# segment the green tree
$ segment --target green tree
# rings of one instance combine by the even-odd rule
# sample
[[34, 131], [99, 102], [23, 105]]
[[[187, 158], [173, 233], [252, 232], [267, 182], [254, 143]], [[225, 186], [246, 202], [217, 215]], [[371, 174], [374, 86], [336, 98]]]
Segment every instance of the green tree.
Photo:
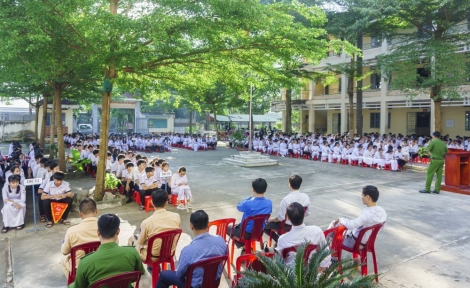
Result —
[[412, 97], [421, 94], [428, 94], [434, 105], [434, 129], [440, 132], [442, 127], [441, 112], [441, 102], [445, 99], [461, 99], [461, 88], [468, 76], [465, 55], [460, 48], [470, 45], [470, 33], [467, 24], [470, 14], [470, 2], [465, 0], [425, 0], [407, 1], [393, 0], [391, 1], [377, 1], [377, 7], [388, 10], [392, 15], [408, 24], [415, 32], [407, 33], [397, 32], [394, 36], [392, 44], [392, 51], [388, 54], [379, 57], [379, 62], [391, 82], [391, 87], [403, 91]]

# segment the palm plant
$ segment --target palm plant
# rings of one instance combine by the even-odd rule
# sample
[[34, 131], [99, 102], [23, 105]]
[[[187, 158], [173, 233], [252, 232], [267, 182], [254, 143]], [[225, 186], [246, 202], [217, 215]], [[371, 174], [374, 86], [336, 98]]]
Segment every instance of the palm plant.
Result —
[[294, 288], [353, 287], [374, 287], [375, 274], [362, 277], [355, 277], [356, 272], [358, 265], [353, 259], [339, 261], [332, 263], [328, 269], [321, 273], [317, 273], [322, 261], [332, 253], [325, 245], [321, 250], [314, 253], [307, 264], [304, 263], [304, 254], [307, 243], [298, 247], [294, 265], [287, 265], [280, 255], [276, 255], [273, 259], [257, 254], [259, 261], [263, 263], [267, 269], [267, 273], [258, 272], [251, 270], [247, 270], [239, 273], [245, 275], [239, 281], [236, 287], [258, 288], [283, 288], [287, 287]]

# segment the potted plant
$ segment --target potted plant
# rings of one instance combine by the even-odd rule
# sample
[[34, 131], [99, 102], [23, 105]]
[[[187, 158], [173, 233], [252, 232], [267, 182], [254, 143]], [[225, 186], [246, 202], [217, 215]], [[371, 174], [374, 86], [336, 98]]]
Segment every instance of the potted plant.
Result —
[[118, 185], [121, 184], [121, 180], [118, 179], [115, 174], [110, 173], [106, 173], [105, 180], [105, 191], [110, 192], [116, 192], [117, 190]]
[[257, 257], [267, 269], [267, 273], [258, 272], [251, 270], [247, 270], [240, 272], [244, 276], [239, 279], [238, 284], [234, 287], [265, 288], [274, 288], [289, 287], [293, 288], [308, 287], [375, 287], [374, 283], [375, 275], [362, 276], [356, 277], [356, 270], [358, 265], [353, 259], [337, 261], [324, 271], [318, 274], [320, 263], [332, 253], [326, 246], [312, 255], [307, 265], [304, 264], [304, 253], [306, 246], [306, 242], [297, 249], [294, 266], [287, 265], [280, 255], [276, 255], [273, 259], [258, 254]]
[[418, 149], [418, 155], [420, 159], [420, 160], [424, 158], [429, 158], [429, 152], [426, 147], [423, 146]]
[[71, 166], [75, 168], [75, 172], [76, 171], [80, 172], [83, 171], [86, 164], [91, 164], [91, 160], [86, 158], [82, 159], [80, 159], [80, 153], [78, 150], [72, 149], [70, 150], [71, 154], [67, 159], [67, 161]]
[[231, 144], [239, 150], [243, 150], [243, 141], [245, 138], [245, 137], [244, 133], [240, 130], [235, 130], [231, 135]]

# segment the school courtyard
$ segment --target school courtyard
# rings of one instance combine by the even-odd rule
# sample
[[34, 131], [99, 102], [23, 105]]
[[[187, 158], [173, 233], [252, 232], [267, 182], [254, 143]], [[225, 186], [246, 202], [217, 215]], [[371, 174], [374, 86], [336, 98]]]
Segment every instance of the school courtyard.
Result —
[[[378, 203], [387, 211], [388, 219], [384, 227], [379, 233], [376, 243], [376, 250], [380, 276], [380, 287], [470, 287], [470, 226], [468, 220], [470, 209], [470, 196], [441, 191], [441, 195], [417, 193], [424, 187], [425, 176], [423, 172], [404, 171], [400, 173], [304, 160], [278, 157], [279, 165], [255, 168], [242, 168], [221, 163], [221, 159], [238, 152], [222, 146], [220, 141], [217, 150], [195, 152], [177, 148], [171, 153], [158, 154], [159, 158], [165, 158], [170, 164], [170, 169], [174, 171], [181, 166], [185, 166], [194, 197], [193, 210], [203, 209], [209, 214], [210, 220], [231, 217], [236, 218], [238, 223], [242, 215], [236, 208], [236, 204], [242, 199], [252, 195], [250, 182], [257, 177], [265, 178], [269, 184], [266, 197], [273, 200], [273, 213], [277, 213], [282, 198], [289, 192], [288, 177], [292, 174], [298, 174], [304, 179], [300, 190], [310, 196], [312, 214], [305, 219], [306, 225], [316, 225], [325, 230], [332, 220], [340, 216], [352, 218], [358, 216], [363, 208], [360, 189], [367, 184], [377, 186], [380, 192]], [[33, 227], [33, 214], [31, 192], [28, 192], [28, 207], [25, 230], [0, 235], [0, 240], [9, 237], [11, 241], [14, 287], [66, 287], [67, 282], [59, 263], [61, 258], [60, 248], [67, 226], [56, 224], [53, 228], [29, 234], [24, 231]], [[142, 220], [151, 214], [139, 211], [135, 202], [121, 207], [102, 210], [98, 214], [115, 213], [123, 220], [121, 228], [120, 245], [127, 245], [127, 240], [138, 228]], [[190, 242], [192, 234], [189, 228], [189, 213], [170, 206], [168, 210], [181, 214], [183, 234], [178, 246], [179, 250]], [[6, 272], [5, 253], [8, 249], [8, 241], [0, 241], [0, 280], [5, 278]], [[73, 189], [90, 189], [93, 185], [93, 179], [88, 176], [84, 179], [69, 181]], [[142, 278], [140, 287], [150, 287], [151, 277], [147, 272]], [[78, 213], [71, 213], [69, 217], [73, 224], [80, 221]], [[230, 287], [231, 280], [222, 281], [221, 287]], [[371, 256], [369, 272], [373, 271]], [[38, 223], [39, 227], [44, 227], [45, 223]], [[147, 156], [156, 157], [156, 153]]]

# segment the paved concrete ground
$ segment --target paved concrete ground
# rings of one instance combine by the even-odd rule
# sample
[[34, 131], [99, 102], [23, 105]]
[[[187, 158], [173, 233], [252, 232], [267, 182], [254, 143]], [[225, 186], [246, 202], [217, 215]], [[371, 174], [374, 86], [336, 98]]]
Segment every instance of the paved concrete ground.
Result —
[[[194, 196], [193, 210], [204, 209], [212, 219], [231, 217], [241, 220], [241, 214], [236, 209], [236, 202], [251, 195], [251, 180], [260, 176], [268, 181], [267, 197], [273, 200], [273, 212], [277, 213], [280, 201], [288, 192], [287, 179], [293, 172], [301, 175], [304, 181], [301, 190], [309, 195], [312, 203], [312, 214], [306, 218], [306, 225], [317, 225], [325, 229], [331, 221], [339, 216], [352, 217], [359, 215], [363, 207], [361, 200], [361, 187], [367, 184], [377, 185], [381, 193], [378, 203], [385, 208], [389, 217], [384, 229], [378, 235], [376, 249], [382, 287], [469, 287], [470, 229], [467, 219], [470, 209], [470, 196], [444, 192], [439, 195], [424, 195], [416, 192], [424, 186], [424, 174], [419, 172], [406, 172], [396, 173], [371, 169], [279, 157], [280, 165], [260, 168], [242, 168], [221, 164], [220, 159], [237, 152], [220, 146], [217, 151], [195, 152], [181, 149], [161, 155], [170, 162], [170, 168], [174, 171], [183, 164], [187, 169], [189, 182]], [[12, 237], [15, 274], [15, 287], [65, 287], [66, 281], [59, 264], [61, 243], [66, 230], [65, 226], [57, 225], [52, 228], [35, 234], [12, 231], [5, 235]], [[148, 214], [139, 211], [133, 203], [122, 207], [104, 210], [99, 213], [116, 213], [124, 220], [122, 237], [124, 241]], [[181, 214], [184, 236], [180, 247], [190, 242], [189, 213], [171, 208], [168, 209]], [[29, 203], [27, 215], [27, 229], [32, 227], [32, 207]], [[141, 287], [150, 287], [150, 275], [143, 276]], [[68, 219], [78, 223], [78, 214], [72, 213]], [[93, 182], [87, 178], [82, 185], [90, 186]], [[228, 280], [220, 287], [229, 287]]]

